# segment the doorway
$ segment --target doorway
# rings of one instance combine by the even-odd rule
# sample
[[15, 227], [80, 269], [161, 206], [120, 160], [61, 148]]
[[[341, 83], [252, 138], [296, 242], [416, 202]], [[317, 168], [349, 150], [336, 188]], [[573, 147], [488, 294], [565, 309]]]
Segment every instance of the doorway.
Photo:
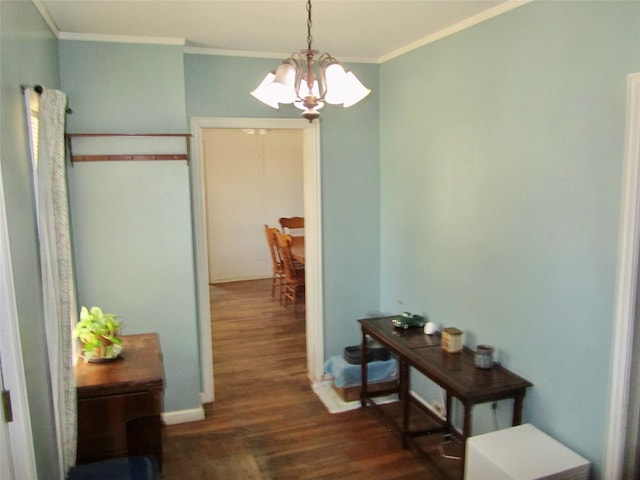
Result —
[[608, 427], [603, 475], [606, 479], [637, 478], [638, 466], [640, 430], [640, 363], [638, 356], [640, 345], [640, 329], [636, 328], [640, 324], [636, 320], [640, 315], [640, 290], [638, 290], [640, 247], [640, 72], [628, 76], [627, 101], [627, 127], [623, 174], [621, 216], [619, 231], [619, 239], [615, 297]]
[[279, 217], [304, 216], [302, 132], [296, 129], [217, 129], [203, 129], [202, 143], [205, 177], [205, 186], [209, 267], [209, 284], [215, 284], [267, 278], [271, 278], [273, 267], [271, 257], [266, 249], [263, 225], [278, 226]]
[[0, 475], [2, 479], [20, 479], [31, 480], [37, 478], [36, 463], [28, 401], [26, 381], [20, 337], [19, 327], [9, 244], [8, 229], [4, 199], [4, 191], [0, 170], [0, 329], [2, 333], [0, 337], [0, 389], [4, 395], [10, 395], [7, 399], [11, 406], [11, 422], [6, 421], [5, 403], [0, 404]]
[[322, 274], [320, 144], [318, 122], [310, 123], [303, 119], [233, 118], [210, 118], [194, 117], [191, 121], [191, 131], [193, 135], [191, 163], [191, 172], [195, 253], [197, 284], [197, 298], [199, 321], [199, 335], [201, 362], [202, 402], [207, 403], [215, 400], [209, 303], [209, 286], [203, 160], [203, 130], [213, 128], [236, 129], [298, 129], [302, 131], [303, 139], [303, 167], [305, 234], [306, 308], [307, 373], [312, 381], [322, 377], [324, 358], [323, 309]]

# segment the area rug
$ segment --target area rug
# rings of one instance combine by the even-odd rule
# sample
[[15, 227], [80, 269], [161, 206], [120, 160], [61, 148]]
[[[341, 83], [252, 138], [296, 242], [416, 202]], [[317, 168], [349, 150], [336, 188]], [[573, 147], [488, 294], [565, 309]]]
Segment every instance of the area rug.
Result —
[[[332, 387], [333, 380], [322, 380], [322, 381], [313, 382], [312, 389], [322, 402], [330, 413], [333, 414], [351, 411], [360, 408], [361, 406], [360, 400], [345, 402], [335, 391]], [[398, 401], [398, 394], [392, 394], [387, 396], [376, 397], [374, 400], [377, 404], [383, 404]]]

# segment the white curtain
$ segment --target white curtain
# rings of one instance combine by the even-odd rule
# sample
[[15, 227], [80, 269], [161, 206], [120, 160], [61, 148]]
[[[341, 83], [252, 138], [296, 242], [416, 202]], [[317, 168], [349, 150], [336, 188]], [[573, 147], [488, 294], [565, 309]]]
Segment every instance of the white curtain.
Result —
[[76, 394], [74, 381], [72, 328], [77, 318], [77, 312], [73, 272], [65, 157], [64, 130], [67, 99], [65, 94], [57, 90], [44, 89], [40, 96], [38, 122], [38, 142], [37, 155], [33, 156], [35, 185], [44, 305], [44, 316], [48, 348], [48, 353], [61, 475], [62, 479], [75, 463], [76, 449]]

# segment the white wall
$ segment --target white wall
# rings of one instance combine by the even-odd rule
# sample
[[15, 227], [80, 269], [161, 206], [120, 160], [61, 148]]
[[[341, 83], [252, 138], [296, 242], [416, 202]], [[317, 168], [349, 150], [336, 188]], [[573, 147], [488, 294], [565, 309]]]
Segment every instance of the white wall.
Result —
[[285, 216], [303, 216], [302, 132], [298, 130], [247, 131], [240, 129], [206, 129], [203, 133], [203, 145], [206, 191], [207, 224], [209, 267], [209, 283], [271, 277], [271, 262], [264, 235], [264, 225], [278, 226], [278, 218]]

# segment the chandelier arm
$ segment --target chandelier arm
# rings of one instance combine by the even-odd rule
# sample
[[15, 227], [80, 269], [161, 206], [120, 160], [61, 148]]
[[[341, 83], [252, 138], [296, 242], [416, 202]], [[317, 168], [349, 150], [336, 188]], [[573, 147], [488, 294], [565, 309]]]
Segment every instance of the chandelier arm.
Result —
[[333, 58], [329, 54], [323, 53], [319, 58], [318, 62], [319, 82], [319, 96], [318, 100], [324, 102], [327, 91], [326, 70], [327, 66], [332, 62], [326, 62], [326, 57]]
[[306, 57], [303, 56], [303, 52], [296, 52], [292, 55], [291, 60], [295, 67], [295, 81], [294, 88], [297, 100], [303, 100], [300, 95], [300, 87], [304, 74], [304, 67], [306, 63]]
[[324, 52], [322, 53], [321, 53], [318, 59], [318, 64], [320, 68], [322, 68], [326, 69], [330, 64], [334, 63], [338, 63], [338, 61], [332, 56], [328, 53]]
[[327, 88], [326, 71], [329, 66], [333, 64], [339, 64], [338, 60], [334, 57], [328, 53], [324, 52], [319, 56], [318, 61], [318, 68], [320, 75], [320, 96], [319, 100], [324, 102], [327, 92]]

